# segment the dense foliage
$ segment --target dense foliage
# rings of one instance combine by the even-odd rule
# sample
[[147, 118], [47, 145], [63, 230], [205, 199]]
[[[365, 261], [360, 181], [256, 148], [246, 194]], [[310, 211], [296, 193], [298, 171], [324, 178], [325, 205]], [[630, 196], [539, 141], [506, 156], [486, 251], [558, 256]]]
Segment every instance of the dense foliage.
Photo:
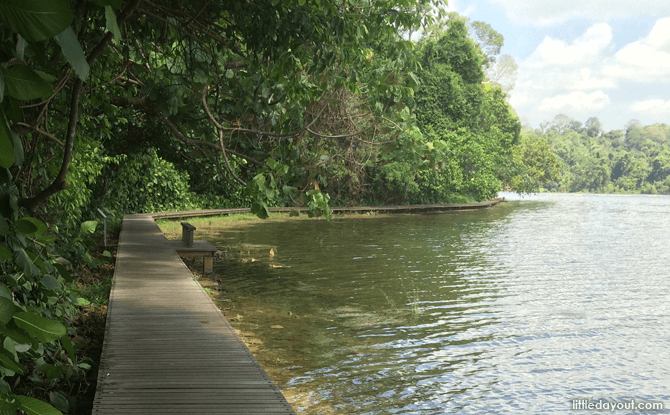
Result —
[[643, 126], [636, 120], [629, 121], [624, 130], [603, 131], [600, 123], [596, 117], [591, 117], [583, 124], [564, 115], [559, 115], [552, 122], [543, 124], [544, 130], [525, 130], [523, 135], [529, 139], [545, 138], [551, 144], [551, 149], [562, 161], [562, 172], [561, 179], [557, 181], [549, 181], [544, 185], [548, 190], [567, 192], [628, 193], [670, 194], [670, 126], [663, 124]]
[[[523, 191], [537, 190], [543, 181], [555, 180], [550, 153], [533, 150], [547, 144], [540, 138], [519, 140], [519, 123], [501, 87], [482, 82], [504, 39], [485, 23], [472, 26], [478, 40], [470, 39], [466, 22], [452, 15], [445, 19], [439, 0], [170, 1], [132, 0], [3, 0], [0, 4], [0, 305], [0, 414], [21, 410], [33, 414], [56, 414], [73, 400], [58, 391], [90, 365], [76, 359], [72, 316], [81, 303], [71, 279], [77, 263], [93, 262], [87, 250], [87, 238], [95, 229], [98, 208], [118, 222], [125, 213], [217, 207], [250, 206], [257, 215], [266, 217], [269, 204], [309, 205], [311, 215], [330, 215], [329, 203], [370, 203], [450, 202], [487, 199], [503, 186], [514, 186]], [[417, 45], [399, 34], [431, 27], [431, 36]], [[28, 395], [39, 388], [52, 405]]]

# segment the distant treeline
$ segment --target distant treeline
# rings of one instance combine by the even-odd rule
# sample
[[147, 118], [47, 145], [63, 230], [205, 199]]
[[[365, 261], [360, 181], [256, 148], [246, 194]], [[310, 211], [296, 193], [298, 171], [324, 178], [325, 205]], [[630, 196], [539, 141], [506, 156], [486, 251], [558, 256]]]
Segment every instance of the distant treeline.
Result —
[[565, 192], [632, 193], [659, 194], [670, 194], [670, 127], [666, 124], [656, 124], [644, 126], [637, 120], [631, 120], [625, 126], [624, 130], [603, 131], [599, 120], [595, 117], [589, 118], [584, 124], [569, 117], [561, 114], [552, 121], [541, 124], [540, 129], [524, 128], [523, 135], [529, 137], [544, 137], [550, 145], [552, 150], [563, 162], [561, 178], [544, 184], [548, 191]]

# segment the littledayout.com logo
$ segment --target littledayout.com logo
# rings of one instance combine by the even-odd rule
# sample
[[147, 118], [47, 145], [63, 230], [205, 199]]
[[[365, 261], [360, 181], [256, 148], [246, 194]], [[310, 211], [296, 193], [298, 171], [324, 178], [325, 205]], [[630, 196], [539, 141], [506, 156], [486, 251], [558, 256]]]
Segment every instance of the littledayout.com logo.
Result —
[[571, 409], [576, 410], [591, 410], [606, 411], [629, 410], [634, 410], [638, 411], [643, 410], [663, 410], [665, 405], [661, 402], [637, 401], [633, 399], [626, 401], [616, 401], [600, 399], [571, 399]]

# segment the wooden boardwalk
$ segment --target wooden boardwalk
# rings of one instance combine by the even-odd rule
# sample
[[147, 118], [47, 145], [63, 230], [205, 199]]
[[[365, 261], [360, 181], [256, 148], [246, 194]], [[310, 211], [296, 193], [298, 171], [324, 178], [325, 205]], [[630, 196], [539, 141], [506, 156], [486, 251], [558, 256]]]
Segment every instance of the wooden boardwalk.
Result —
[[98, 378], [93, 414], [295, 414], [292, 408], [215, 305], [197, 282], [155, 223], [151, 213], [125, 216], [119, 242], [114, 279], [110, 296], [105, 336]]
[[[485, 209], [496, 205], [504, 201], [504, 198], [495, 198], [490, 200], [477, 203], [457, 204], [439, 204], [405, 205], [365, 206], [341, 207], [332, 207], [330, 208], [333, 213], [363, 213], [368, 212], [391, 213], [426, 213], [455, 212]], [[152, 217], [159, 218], [165, 218], [220, 215], [243, 213], [249, 213], [251, 208], [231, 208], [227, 209], [214, 209], [193, 211], [171, 212], [154, 213]], [[309, 209], [305, 207], [270, 207], [269, 212], [287, 212], [296, 211], [305, 212]]]

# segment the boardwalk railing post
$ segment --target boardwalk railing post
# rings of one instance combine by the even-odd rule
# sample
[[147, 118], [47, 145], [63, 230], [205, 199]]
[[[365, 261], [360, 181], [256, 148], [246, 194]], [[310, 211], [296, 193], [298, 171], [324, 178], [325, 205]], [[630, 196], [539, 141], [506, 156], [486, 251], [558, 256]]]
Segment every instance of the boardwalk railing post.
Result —
[[107, 216], [98, 208], [97, 210], [99, 214], [103, 217], [103, 225], [104, 243], [104, 247], [107, 247], [106, 228], [106, 220]]
[[194, 226], [186, 222], [181, 222], [182, 228], [182, 240], [186, 247], [191, 248], [193, 247], [194, 236], [194, 232], [196, 229]]

